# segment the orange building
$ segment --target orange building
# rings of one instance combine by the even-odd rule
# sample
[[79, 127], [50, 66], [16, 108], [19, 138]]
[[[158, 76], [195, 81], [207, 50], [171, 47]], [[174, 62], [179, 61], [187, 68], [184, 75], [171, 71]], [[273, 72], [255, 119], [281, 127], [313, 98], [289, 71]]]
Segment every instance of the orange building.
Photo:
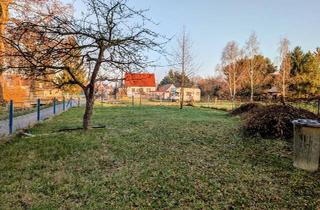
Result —
[[29, 98], [30, 93], [30, 89], [27, 87], [29, 86], [27, 81], [20, 79], [20, 77], [15, 75], [8, 75], [4, 74], [0, 76], [0, 97], [1, 101], [6, 101], [12, 100], [16, 103], [21, 103], [25, 101]]
[[43, 103], [48, 103], [54, 98], [58, 98], [58, 99], [62, 97], [62, 91], [55, 88], [50, 84], [33, 80], [27, 80], [16, 74], [9, 73], [5, 73], [0, 76], [0, 101], [5, 102], [12, 100], [14, 101], [16, 107], [28, 107], [36, 103], [36, 101], [39, 97]]

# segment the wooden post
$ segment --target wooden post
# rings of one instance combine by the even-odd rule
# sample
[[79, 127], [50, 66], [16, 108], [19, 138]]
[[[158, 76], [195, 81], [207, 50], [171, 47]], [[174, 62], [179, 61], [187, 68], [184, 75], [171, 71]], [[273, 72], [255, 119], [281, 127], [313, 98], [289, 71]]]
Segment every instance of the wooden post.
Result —
[[65, 97], [63, 97], [63, 111], [65, 111], [66, 110]]
[[132, 95], [132, 106], [134, 106], [134, 95]]
[[39, 123], [40, 119], [40, 105], [41, 107], [40, 99], [37, 99], [37, 120]]
[[14, 112], [14, 107], [13, 100], [10, 100], [9, 109], [9, 134], [12, 134], [13, 132], [13, 128]]
[[54, 98], [53, 101], [53, 113], [55, 116], [56, 112], [56, 98]]
[[318, 117], [318, 120], [320, 120], [320, 97], [318, 100], [318, 115], [317, 113]]
[[142, 97], [140, 92], [140, 100], [139, 104], [141, 107], [142, 103]]
[[78, 97], [78, 107], [80, 107], [80, 97]]

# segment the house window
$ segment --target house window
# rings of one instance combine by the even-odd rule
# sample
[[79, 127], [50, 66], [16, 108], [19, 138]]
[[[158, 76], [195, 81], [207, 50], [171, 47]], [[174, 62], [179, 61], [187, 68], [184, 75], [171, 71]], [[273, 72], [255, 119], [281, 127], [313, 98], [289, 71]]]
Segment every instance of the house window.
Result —
[[146, 92], [150, 92], [152, 90], [149, 88], [147, 88]]
[[132, 88], [132, 93], [134, 93], [135, 92], [135, 88]]

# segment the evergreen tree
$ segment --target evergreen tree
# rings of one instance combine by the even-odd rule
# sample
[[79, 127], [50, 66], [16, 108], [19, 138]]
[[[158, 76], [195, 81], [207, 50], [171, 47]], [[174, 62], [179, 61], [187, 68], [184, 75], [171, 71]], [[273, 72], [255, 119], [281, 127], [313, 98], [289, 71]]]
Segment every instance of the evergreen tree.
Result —
[[319, 74], [320, 72], [320, 68], [319, 49], [314, 53], [310, 52], [304, 53], [300, 47], [296, 47], [291, 54], [291, 65], [292, 67], [290, 73], [291, 74], [290, 89], [295, 95], [299, 97], [317, 94], [319, 92], [318, 88], [320, 84]]
[[[173, 84], [177, 87], [181, 87], [182, 76], [181, 72], [173, 70], [170, 70], [166, 76], [164, 77], [160, 83], [160, 86], [168, 84]], [[184, 81], [185, 85], [183, 86], [188, 87], [189, 87], [193, 86], [193, 83], [191, 79], [186, 75], [185, 76]]]

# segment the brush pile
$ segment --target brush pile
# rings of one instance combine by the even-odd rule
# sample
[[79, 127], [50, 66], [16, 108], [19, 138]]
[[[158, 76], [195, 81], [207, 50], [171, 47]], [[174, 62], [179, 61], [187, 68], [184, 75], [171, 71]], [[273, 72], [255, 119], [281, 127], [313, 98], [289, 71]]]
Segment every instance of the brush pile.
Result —
[[230, 112], [230, 113], [232, 116], [236, 116], [246, 114], [251, 111], [254, 110], [259, 109], [263, 107], [263, 105], [256, 103], [246, 103], [248, 104], [243, 104], [239, 107]]
[[298, 119], [317, 119], [317, 116], [313, 113], [303, 109], [287, 105], [269, 105], [271, 106], [266, 106], [258, 109], [254, 109], [249, 112], [245, 117], [242, 127], [242, 130], [246, 136], [260, 136], [264, 138], [270, 138], [275, 139], [279, 138], [284, 139], [291, 139], [293, 135], [293, 126], [292, 121]]

